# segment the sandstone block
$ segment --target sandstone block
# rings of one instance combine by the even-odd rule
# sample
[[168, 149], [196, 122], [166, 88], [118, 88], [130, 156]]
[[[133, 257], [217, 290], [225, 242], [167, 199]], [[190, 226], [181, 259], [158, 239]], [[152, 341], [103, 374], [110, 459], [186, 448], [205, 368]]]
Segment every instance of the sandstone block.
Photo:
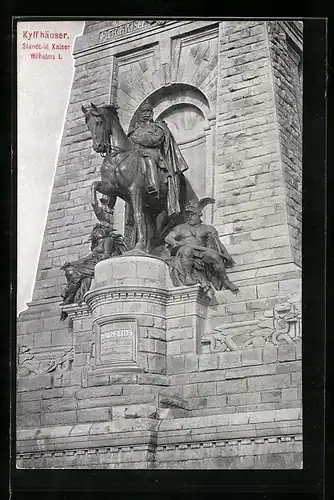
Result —
[[49, 413], [42, 413], [41, 416], [41, 424], [44, 425], [56, 425], [58, 424], [73, 423], [73, 425], [76, 421], [76, 413], [75, 409], [70, 411], [55, 412]]
[[297, 339], [296, 342], [296, 359], [301, 359], [302, 357], [302, 343], [300, 339]]
[[198, 390], [198, 394], [200, 397], [203, 396], [207, 396], [216, 394], [216, 382], [208, 382], [204, 383], [201, 383], [197, 384]]
[[70, 332], [62, 330], [57, 330], [59, 331], [52, 331], [51, 335], [52, 343], [53, 346], [58, 346], [71, 345], [72, 341], [72, 335]]
[[167, 370], [168, 374], [172, 375], [182, 373], [186, 372], [185, 371], [185, 356], [183, 355], [175, 355], [173, 356], [168, 356], [167, 359]]
[[199, 355], [199, 371], [215, 370], [219, 368], [219, 356], [216, 354], [202, 354], [204, 355]]
[[273, 363], [277, 361], [278, 357], [278, 348], [275, 346], [265, 346], [263, 349], [263, 363]]
[[17, 402], [17, 412], [20, 414], [35, 413], [39, 413], [41, 410], [41, 401], [35, 400], [34, 401], [24, 402], [25, 403]]
[[[237, 380], [233, 380], [219, 381], [217, 383], [217, 394], [226, 394], [241, 393], [245, 393], [247, 389], [246, 383], [246, 379], [235, 379]], [[251, 389], [252, 391], [256, 391], [258, 389]]]
[[279, 293], [278, 282], [275, 282], [271, 283], [261, 284], [257, 285], [257, 290], [258, 298], [261, 298], [275, 296], [279, 295]]
[[261, 397], [260, 392], [255, 392], [253, 393], [243, 393], [232, 395], [228, 395], [227, 398], [227, 404], [229, 405], [236, 406], [252, 404], [259, 403], [261, 402]]
[[152, 354], [150, 353], [147, 355], [148, 359], [148, 368], [150, 372], [161, 374], [165, 374], [166, 372], [166, 359], [165, 355], [157, 354]]
[[75, 394], [75, 397], [79, 400], [89, 399], [102, 397], [119, 396], [122, 394], [122, 387], [111, 386], [107, 386], [105, 387], [94, 387], [82, 389], [78, 390]]
[[[24, 335], [26, 334], [21, 334], [17, 331], [17, 340], [19, 345], [22, 345], [27, 347], [32, 348], [34, 344], [34, 335], [32, 334]], [[17, 330], [18, 330], [19, 330], [19, 327], [20, 323], [18, 323]]]
[[233, 351], [229, 352], [221, 353], [219, 355], [219, 368], [222, 369], [241, 366], [241, 352], [237, 351]]
[[154, 319], [153, 316], [147, 315], [139, 315], [137, 316], [138, 320], [138, 325], [141, 326], [153, 327], [154, 323]]
[[282, 390], [274, 390], [270, 391], [262, 391], [261, 394], [261, 399], [263, 403], [280, 402], [282, 397]]
[[289, 389], [283, 389], [282, 392], [282, 402], [300, 400], [299, 395], [298, 397], [298, 392], [297, 388], [291, 388]]
[[40, 426], [41, 424], [41, 415], [38, 413], [28, 413], [24, 414], [17, 414], [16, 419], [16, 425], [19, 427], [33, 427]]
[[78, 409], [77, 412], [77, 422], [87, 422], [106, 421], [111, 420], [110, 408], [91, 408], [87, 409]]
[[134, 373], [115, 373], [109, 375], [109, 380], [110, 384], [120, 384], [118, 385], [127, 384], [133, 384], [137, 383], [138, 375]]
[[77, 401], [73, 398], [58, 398], [54, 400], [50, 399], [44, 400], [42, 402], [42, 411], [45, 412], [52, 412], [50, 413], [57, 412], [75, 410], [77, 406]]
[[187, 338], [192, 338], [193, 336], [193, 329], [191, 326], [184, 328], [169, 328], [169, 325], [166, 333], [166, 337], [167, 341], [174, 340], [181, 340]]
[[167, 377], [163, 375], [147, 373], [141, 373], [139, 374], [138, 375], [138, 383], [142, 385], [142, 384], [155, 385], [168, 386], [169, 382]]
[[150, 339], [141, 339], [139, 344], [139, 348], [141, 351], [145, 351], [151, 353], [165, 354], [166, 352], [166, 342], [160, 340]]
[[166, 310], [167, 321], [169, 318], [176, 317], [174, 316], [179, 317], [183, 316], [185, 312], [184, 305], [183, 303], [178, 303], [180, 304], [173, 304], [167, 305]]
[[292, 386], [297, 386], [297, 387], [302, 385], [302, 372], [291, 373], [291, 380]]
[[195, 339], [191, 338], [193, 339], [185, 339], [180, 341], [181, 354], [182, 353], [196, 353], [196, 348], [197, 348]]
[[241, 356], [241, 361], [243, 366], [255, 365], [262, 364], [262, 356], [263, 352], [261, 347], [257, 349], [246, 349], [242, 351]]
[[225, 379], [231, 379], [249, 377], [261, 375], [268, 375], [277, 373], [277, 369], [276, 364], [271, 364], [269, 365], [259, 365], [247, 367], [240, 368], [230, 369], [225, 372]]
[[87, 386], [89, 387], [93, 387], [104, 386], [109, 385], [110, 381], [109, 380], [109, 375], [89, 375], [87, 381]]
[[18, 401], [23, 401], [21, 402], [35, 400], [39, 400], [42, 398], [43, 390], [44, 389], [39, 389], [37, 390], [30, 391], [24, 392], [18, 392], [16, 395], [17, 402]]
[[272, 375], [253, 377], [248, 380], [248, 387], [249, 391], [256, 391], [260, 390], [260, 391], [264, 390], [289, 388], [291, 386], [290, 375], [281, 374], [283, 375]]
[[191, 384], [187, 385], [184, 385], [183, 388], [183, 397], [186, 399], [196, 398], [199, 396], [198, 391], [198, 385], [196, 384]]
[[43, 389], [52, 388], [52, 374], [44, 374], [42, 375], [37, 375], [33, 378], [23, 377], [19, 377], [17, 380], [17, 392], [28, 391], [35, 391], [38, 389]]
[[226, 307], [226, 313], [228, 314], [241, 313], [246, 312], [246, 304], [243, 302], [239, 302], [237, 303], [227, 304]]
[[299, 279], [290, 279], [292, 280], [280, 281], [279, 284], [279, 290], [281, 294], [295, 293], [296, 292], [301, 290], [301, 280]]
[[282, 362], [277, 364], [276, 374], [283, 373], [302, 372], [302, 365], [301, 361], [288, 361], [286, 362]]
[[155, 328], [164, 330], [166, 327], [166, 322], [165, 318], [159, 317], [155, 317], [154, 320], [154, 326]]
[[164, 341], [166, 340], [166, 330], [163, 328], [149, 327], [147, 328], [148, 336], [149, 338], [156, 339]]
[[47, 332], [43, 331], [45, 332], [36, 333], [34, 336], [34, 346], [35, 348], [46, 347], [50, 347], [52, 344], [51, 337], [51, 333], [49, 332]]
[[199, 358], [197, 354], [191, 354], [187, 353], [185, 356], [185, 368], [186, 372], [194, 372], [198, 370], [199, 360]]
[[181, 340], [169, 340], [167, 344], [167, 351], [168, 355], [177, 355], [181, 354]]
[[[220, 408], [224, 407], [224, 413], [232, 412], [236, 411], [234, 407], [227, 407], [227, 396], [225, 395], [214, 395], [210, 396], [207, 396], [203, 399], [205, 399], [205, 405], [203, 402], [203, 405], [199, 404], [195, 407], [197, 408]], [[192, 402], [194, 401], [196, 400], [192, 400]]]
[[181, 317], [171, 318], [167, 319], [168, 330], [171, 329], [179, 328], [180, 330], [187, 327], [191, 327], [193, 324], [193, 319], [192, 315], [189, 315]]
[[79, 367], [82, 366], [87, 366], [87, 353], [82, 353], [81, 350], [82, 350], [80, 346], [76, 346], [75, 353], [74, 364]]
[[278, 346], [278, 360], [281, 361], [286, 361], [295, 360], [296, 356], [296, 348], [295, 344], [286, 344]]

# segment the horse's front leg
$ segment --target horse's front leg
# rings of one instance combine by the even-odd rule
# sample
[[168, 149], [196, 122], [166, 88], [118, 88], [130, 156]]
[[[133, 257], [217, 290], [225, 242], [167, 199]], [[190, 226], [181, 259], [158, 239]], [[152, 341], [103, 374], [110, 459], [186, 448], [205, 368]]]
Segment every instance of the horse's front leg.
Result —
[[[111, 192], [112, 187], [110, 183], [106, 181], [94, 181], [91, 186], [91, 204], [93, 208], [95, 214], [97, 218], [100, 222], [107, 222], [112, 225], [112, 212], [116, 202], [117, 196], [115, 193]], [[104, 202], [108, 204], [108, 214], [105, 208], [98, 203], [97, 196], [97, 191], [104, 195], [109, 198]]]
[[[99, 192], [104, 195], [112, 197], [113, 196], [111, 192], [112, 190], [112, 186], [110, 182], [106, 181], [94, 181], [91, 186], [91, 203], [93, 206], [98, 204], [97, 199], [97, 192]], [[115, 196], [115, 200], [116, 202], [116, 198]]]
[[131, 202], [133, 210], [133, 215], [136, 227], [137, 236], [137, 240], [135, 248], [146, 252], [146, 245], [147, 241], [146, 234], [145, 218], [143, 210], [143, 194], [141, 189], [137, 185], [132, 185], [129, 190], [130, 192]]

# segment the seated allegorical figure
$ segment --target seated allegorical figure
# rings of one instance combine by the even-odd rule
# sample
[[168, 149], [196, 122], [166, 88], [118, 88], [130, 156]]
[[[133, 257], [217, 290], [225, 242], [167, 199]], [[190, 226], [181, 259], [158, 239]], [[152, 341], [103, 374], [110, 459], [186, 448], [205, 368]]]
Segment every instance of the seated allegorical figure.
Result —
[[[84, 295], [90, 288], [93, 277], [96, 264], [100, 261], [110, 257], [123, 254], [127, 250], [122, 235], [112, 228], [104, 224], [96, 224], [93, 229], [90, 237], [91, 245], [91, 253], [83, 258], [73, 262], [67, 262], [59, 268], [65, 271], [65, 275], [68, 283], [61, 293], [63, 300], [62, 306], [73, 303], [81, 303]], [[61, 316], [61, 320], [66, 319], [67, 313], [62, 311]]]
[[193, 204], [188, 205], [186, 211], [188, 214], [188, 221], [174, 228], [165, 238], [166, 246], [163, 256], [169, 266], [171, 278], [174, 286], [189, 285], [199, 283], [207, 294], [212, 297], [214, 294], [213, 286], [217, 291], [223, 288], [231, 290], [234, 294], [238, 292], [238, 287], [229, 280], [226, 271], [226, 267], [230, 267], [234, 265], [234, 261], [220, 240], [217, 231], [213, 226], [204, 224], [201, 219], [203, 208], [209, 203], [214, 203], [214, 199], [210, 198], [204, 198]]

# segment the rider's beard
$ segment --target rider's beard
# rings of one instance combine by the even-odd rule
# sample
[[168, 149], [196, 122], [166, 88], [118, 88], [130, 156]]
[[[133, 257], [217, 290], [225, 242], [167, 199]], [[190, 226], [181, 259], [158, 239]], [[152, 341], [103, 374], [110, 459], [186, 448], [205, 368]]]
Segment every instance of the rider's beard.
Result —
[[144, 118], [145, 117], [141, 118], [141, 121], [142, 125], [145, 125], [154, 121], [153, 120], [151, 117], [146, 117]]

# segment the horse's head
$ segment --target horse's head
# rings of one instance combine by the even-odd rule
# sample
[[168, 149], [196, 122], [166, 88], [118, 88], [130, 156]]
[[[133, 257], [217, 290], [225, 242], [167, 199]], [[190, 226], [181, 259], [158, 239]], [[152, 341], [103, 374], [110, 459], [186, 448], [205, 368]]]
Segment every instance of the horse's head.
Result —
[[85, 120], [92, 137], [94, 151], [103, 154], [110, 152], [110, 136], [112, 133], [112, 124], [115, 117], [118, 121], [117, 107], [113, 105], [106, 105], [98, 107], [91, 102], [91, 107], [87, 109], [83, 106], [81, 108], [85, 116]]

